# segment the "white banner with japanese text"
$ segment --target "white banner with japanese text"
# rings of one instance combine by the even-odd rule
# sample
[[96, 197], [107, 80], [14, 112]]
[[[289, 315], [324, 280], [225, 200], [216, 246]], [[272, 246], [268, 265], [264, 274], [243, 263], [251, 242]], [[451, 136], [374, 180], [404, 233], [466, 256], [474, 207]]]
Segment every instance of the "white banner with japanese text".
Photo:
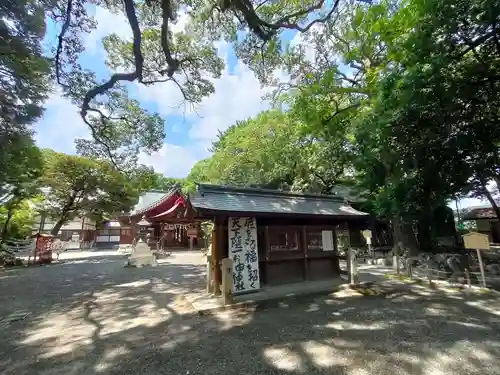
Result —
[[238, 294], [260, 290], [259, 270], [256, 221], [254, 217], [230, 217], [228, 221], [228, 249], [229, 257], [233, 262], [233, 294]]

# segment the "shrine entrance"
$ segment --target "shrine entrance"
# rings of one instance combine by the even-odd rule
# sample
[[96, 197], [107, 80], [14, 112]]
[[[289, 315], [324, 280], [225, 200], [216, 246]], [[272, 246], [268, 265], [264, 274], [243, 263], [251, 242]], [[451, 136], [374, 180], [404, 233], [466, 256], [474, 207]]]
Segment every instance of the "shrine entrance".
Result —
[[174, 222], [170, 220], [166, 222], [156, 223], [154, 226], [154, 236], [157, 241], [159, 241], [162, 248], [175, 248], [177, 247], [189, 249], [194, 249], [199, 248], [201, 235], [200, 224], [198, 221], [181, 222]]
[[130, 226], [131, 236], [126, 238], [121, 239], [121, 243], [126, 243], [125, 241], [132, 243], [140, 238], [147, 243], [152, 250], [162, 250], [178, 248], [187, 250], [200, 248], [202, 232], [200, 224], [200, 220], [195, 219], [191, 205], [189, 201], [178, 187], [174, 187], [169, 192], [157, 192], [153, 191], [145, 193], [139, 198], [139, 202], [127, 217], [122, 217], [121, 221], [126, 222]]

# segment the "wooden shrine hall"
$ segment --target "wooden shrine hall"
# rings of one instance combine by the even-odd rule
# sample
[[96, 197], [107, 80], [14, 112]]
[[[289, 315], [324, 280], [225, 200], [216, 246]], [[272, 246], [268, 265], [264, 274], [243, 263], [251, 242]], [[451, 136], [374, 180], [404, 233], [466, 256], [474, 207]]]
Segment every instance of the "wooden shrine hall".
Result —
[[201, 245], [201, 234], [200, 221], [195, 218], [189, 201], [177, 185], [167, 192], [154, 191], [150, 191], [140, 196], [138, 203], [128, 215], [121, 216], [118, 220], [122, 227], [126, 224], [128, 231], [122, 230], [120, 234], [120, 244], [131, 244], [140, 237], [143, 241], [147, 241], [151, 249], [182, 248], [186, 249], [193, 248], [199, 248]]
[[217, 283], [221, 281], [220, 261], [225, 258], [232, 258], [233, 294], [257, 291], [262, 284], [275, 285], [307, 280], [326, 279], [340, 277], [339, 250], [349, 245], [350, 238], [359, 237], [361, 229], [366, 229], [369, 219], [368, 215], [352, 208], [344, 198], [331, 195], [300, 194], [270, 190], [245, 188], [200, 184], [196, 193], [190, 196], [189, 203], [197, 220], [214, 220], [214, 231], [212, 237], [212, 267]]
[[179, 248], [184, 249], [209, 247], [202, 237], [201, 222], [212, 221], [214, 225], [212, 236], [212, 269], [217, 283], [221, 281], [221, 261], [225, 258], [232, 258], [233, 294], [256, 291], [263, 285], [277, 285], [302, 281], [335, 278], [340, 276], [339, 251], [360, 242], [360, 232], [369, 226], [369, 215], [353, 208], [344, 198], [337, 195], [300, 194], [273, 190], [198, 184], [197, 191], [189, 196], [184, 195], [178, 186], [167, 192], [147, 192], [141, 196], [138, 203], [130, 213], [119, 218], [120, 224], [129, 226], [125, 234], [122, 226], [120, 244], [132, 244], [137, 237], [143, 237], [152, 249]]

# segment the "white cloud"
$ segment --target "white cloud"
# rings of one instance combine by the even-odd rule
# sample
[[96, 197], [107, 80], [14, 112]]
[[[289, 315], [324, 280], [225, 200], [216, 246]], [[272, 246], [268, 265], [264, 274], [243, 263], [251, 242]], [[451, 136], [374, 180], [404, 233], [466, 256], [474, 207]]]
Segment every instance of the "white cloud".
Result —
[[125, 39], [132, 38], [132, 32], [129, 24], [125, 16], [120, 13], [113, 13], [101, 7], [96, 7], [94, 17], [97, 22], [97, 27], [85, 38], [85, 49], [87, 53], [94, 54], [101, 49], [101, 39], [112, 33], [117, 34], [120, 38]]
[[45, 114], [41, 121], [35, 125], [35, 140], [40, 148], [50, 148], [60, 152], [69, 153], [76, 153], [74, 141], [77, 138], [90, 138], [90, 132], [87, 126], [81, 119], [78, 108], [68, 100], [61, 95], [60, 91], [55, 91], [45, 103]]
[[153, 85], [147, 86], [134, 82], [137, 91], [137, 95], [140, 100], [156, 103], [158, 107], [158, 112], [163, 116], [178, 114], [183, 115], [186, 111], [183, 101], [183, 97], [181, 92], [176, 84], [172, 82], [157, 83]]
[[[166, 174], [183, 171], [185, 176], [190, 171], [183, 166], [170, 167], [171, 162], [177, 163], [181, 160], [187, 160], [186, 166], [208, 156], [207, 150], [217, 135], [219, 130], [223, 131], [236, 122], [256, 115], [263, 110], [269, 107], [269, 103], [261, 98], [270, 89], [262, 88], [258, 80], [247, 66], [238, 61], [232, 72], [228, 70], [229, 51], [230, 45], [224, 41], [216, 43], [219, 56], [225, 60], [226, 68], [221, 78], [214, 81], [215, 92], [195, 107], [183, 105], [180, 90], [173, 84], [159, 84], [147, 87], [137, 84], [139, 98], [156, 104], [160, 113], [165, 116], [176, 114], [185, 115], [187, 122], [192, 124], [188, 132], [188, 136], [191, 141], [190, 146], [186, 147], [178, 146], [175, 150], [169, 144], [160, 152], [147, 157], [141, 155], [141, 161], [148, 160], [148, 165], [152, 165], [156, 170]], [[173, 133], [179, 133], [184, 126], [176, 124], [172, 130]], [[183, 155], [183, 159], [178, 159], [176, 155]]]
[[189, 116], [195, 121], [189, 132], [189, 137], [194, 140], [207, 142], [214, 140], [217, 135], [219, 130], [224, 130], [238, 121], [254, 116], [269, 106], [268, 102], [261, 98], [266, 92], [250, 69], [239, 61], [236, 66], [233, 75], [226, 70], [221, 78], [215, 82], [215, 93], [203, 100], [197, 113], [193, 113]]
[[[118, 35], [123, 40], [132, 39], [132, 31], [127, 19], [122, 13], [113, 13], [104, 8], [97, 6], [95, 8], [94, 17], [97, 23], [97, 27], [85, 38], [85, 46], [86, 52], [94, 54], [101, 49], [101, 40], [105, 37], [113, 33]], [[170, 28], [173, 33], [176, 33], [184, 30], [188, 20], [188, 13], [180, 13], [176, 23], [171, 23]]]
[[149, 155], [142, 153], [139, 158], [140, 163], [153, 167], [156, 172], [162, 173], [166, 176], [171, 177], [185, 177], [196, 162], [209, 155], [198, 145], [192, 145], [191, 147], [187, 147], [165, 143], [160, 150]]
[[[294, 36], [289, 43], [290, 47], [299, 47], [303, 49], [305, 61], [314, 62], [316, 58], [316, 51], [313, 42], [309, 43], [307, 41], [307, 36], [305, 37], [301, 32], [296, 32]], [[319, 27], [317, 23], [311, 29], [310, 33], [314, 32], [319, 31]]]
[[[269, 106], [267, 101], [262, 100], [262, 96], [266, 93], [266, 89], [261, 88], [259, 81], [246, 65], [238, 62], [231, 73], [227, 68], [229, 44], [224, 43], [218, 43], [219, 55], [226, 59], [226, 68], [221, 78], [214, 81], [215, 87], [215, 93], [206, 98], [195, 109], [182, 106], [182, 97], [178, 88], [173, 85], [155, 85], [150, 87], [138, 86], [138, 94], [141, 99], [156, 103], [160, 113], [166, 116], [174, 114], [186, 115], [186, 126], [175, 125], [171, 132], [178, 133], [183, 129], [188, 129], [188, 136], [191, 141], [189, 146], [177, 146], [167, 143], [160, 151], [149, 156], [141, 155], [140, 161], [155, 168], [155, 170], [169, 176], [181, 177], [186, 176], [194, 163], [208, 156], [208, 149], [220, 130], [224, 130], [238, 121], [254, 116]], [[191, 129], [187, 126], [191, 122]]]

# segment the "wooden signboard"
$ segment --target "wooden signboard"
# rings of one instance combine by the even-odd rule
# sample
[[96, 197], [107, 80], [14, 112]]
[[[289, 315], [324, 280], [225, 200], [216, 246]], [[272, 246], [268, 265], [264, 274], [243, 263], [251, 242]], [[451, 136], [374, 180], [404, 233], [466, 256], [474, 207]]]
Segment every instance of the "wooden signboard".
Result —
[[187, 236], [190, 237], [197, 237], [198, 232], [197, 228], [190, 228], [188, 229], [187, 230]]
[[470, 249], [476, 249], [482, 278], [482, 284], [486, 289], [486, 280], [485, 276], [484, 267], [481, 254], [481, 250], [490, 250], [489, 236], [484, 234], [473, 232], [466, 234], [462, 236], [464, 241], [465, 248]]
[[371, 230], [365, 230], [361, 232], [363, 233], [362, 234], [365, 239], [370, 238], [370, 239], [372, 238], [372, 234]]
[[232, 259], [232, 268], [233, 282], [232, 284], [233, 294], [244, 293], [254, 291], [258, 291], [260, 287], [257, 236], [257, 227], [255, 217], [230, 217], [228, 221], [228, 253], [230, 259]]
[[490, 250], [489, 236], [484, 234], [473, 232], [464, 235], [463, 236], [465, 248], [470, 249]]

